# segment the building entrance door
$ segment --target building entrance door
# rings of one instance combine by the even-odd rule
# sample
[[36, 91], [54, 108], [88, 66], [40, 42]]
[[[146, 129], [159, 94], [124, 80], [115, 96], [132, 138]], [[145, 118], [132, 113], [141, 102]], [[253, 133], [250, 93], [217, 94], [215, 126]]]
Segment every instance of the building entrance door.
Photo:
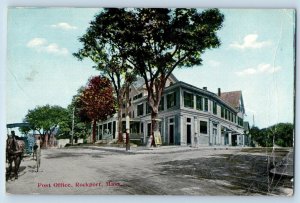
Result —
[[237, 146], [237, 136], [238, 135], [234, 134], [232, 136], [232, 146]]
[[212, 144], [214, 145], [218, 144], [216, 143], [217, 137], [217, 129], [215, 128], [213, 128], [213, 134], [212, 139], [213, 137]]
[[228, 133], [225, 133], [224, 138], [224, 145], [228, 145], [229, 144], [229, 140]]
[[169, 127], [169, 144], [174, 144], [174, 124], [170, 124]]
[[189, 123], [187, 126], [187, 144], [191, 144], [191, 126]]

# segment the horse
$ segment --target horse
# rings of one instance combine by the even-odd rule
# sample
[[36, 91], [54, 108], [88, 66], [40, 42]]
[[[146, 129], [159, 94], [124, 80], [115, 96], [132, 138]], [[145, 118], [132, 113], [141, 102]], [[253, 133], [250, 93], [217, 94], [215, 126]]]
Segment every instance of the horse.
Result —
[[6, 158], [9, 165], [6, 175], [6, 181], [8, 181], [11, 175], [12, 169], [12, 164], [14, 161], [14, 175], [15, 179], [18, 179], [18, 173], [19, 169], [23, 156], [25, 149], [25, 142], [22, 140], [15, 140], [17, 139], [13, 136], [8, 136], [6, 143]]

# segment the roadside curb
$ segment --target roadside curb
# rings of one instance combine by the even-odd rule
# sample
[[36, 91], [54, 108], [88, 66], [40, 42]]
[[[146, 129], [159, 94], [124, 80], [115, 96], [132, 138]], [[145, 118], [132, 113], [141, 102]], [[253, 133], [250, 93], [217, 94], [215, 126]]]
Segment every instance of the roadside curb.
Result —
[[72, 148], [80, 148], [96, 150], [100, 150], [125, 154], [132, 154], [130, 155], [137, 154], [165, 154], [176, 153], [193, 151], [212, 150], [234, 150], [238, 151], [244, 148], [232, 147], [181, 147], [163, 148], [159, 148], [161, 147], [155, 148], [146, 148], [142, 149], [134, 148], [128, 151], [125, 150], [125, 148], [110, 147], [102, 146], [76, 146], [74, 147], [69, 147]]

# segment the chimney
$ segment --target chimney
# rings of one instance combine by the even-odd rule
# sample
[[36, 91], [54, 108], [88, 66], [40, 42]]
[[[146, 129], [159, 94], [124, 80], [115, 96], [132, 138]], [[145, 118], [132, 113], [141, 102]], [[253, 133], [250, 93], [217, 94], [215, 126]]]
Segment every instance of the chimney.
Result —
[[221, 88], [218, 88], [218, 95], [220, 98], [221, 94]]
[[207, 87], [203, 87], [204, 90], [207, 90]]

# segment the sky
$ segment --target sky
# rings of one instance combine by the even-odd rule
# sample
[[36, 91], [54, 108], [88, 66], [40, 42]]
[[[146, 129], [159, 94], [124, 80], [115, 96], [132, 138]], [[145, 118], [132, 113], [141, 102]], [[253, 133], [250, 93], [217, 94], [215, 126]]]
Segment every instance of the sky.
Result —
[[[262, 10], [220, 9], [225, 16], [223, 27], [217, 32], [222, 45], [216, 49], [207, 50], [202, 56], [203, 62], [202, 66], [196, 66], [192, 68], [182, 68], [174, 71], [174, 75], [180, 80], [201, 88], [207, 86], [209, 91], [216, 92], [219, 87], [222, 92], [242, 90], [246, 113], [245, 119], [261, 128], [269, 126], [279, 122], [293, 122], [294, 111], [293, 106], [294, 76], [294, 10], [276, 10], [268, 9]], [[83, 35], [88, 27], [89, 23], [101, 9], [75, 8], [46, 8], [32, 9], [16, 8], [8, 10], [8, 30], [6, 83], [7, 123], [21, 122], [29, 109], [48, 104], [66, 107], [71, 102], [72, 96], [76, 94], [78, 88], [86, 84], [88, 78], [99, 73], [91, 67], [95, 64], [87, 60], [79, 61], [71, 55], [81, 47], [78, 38]]]

